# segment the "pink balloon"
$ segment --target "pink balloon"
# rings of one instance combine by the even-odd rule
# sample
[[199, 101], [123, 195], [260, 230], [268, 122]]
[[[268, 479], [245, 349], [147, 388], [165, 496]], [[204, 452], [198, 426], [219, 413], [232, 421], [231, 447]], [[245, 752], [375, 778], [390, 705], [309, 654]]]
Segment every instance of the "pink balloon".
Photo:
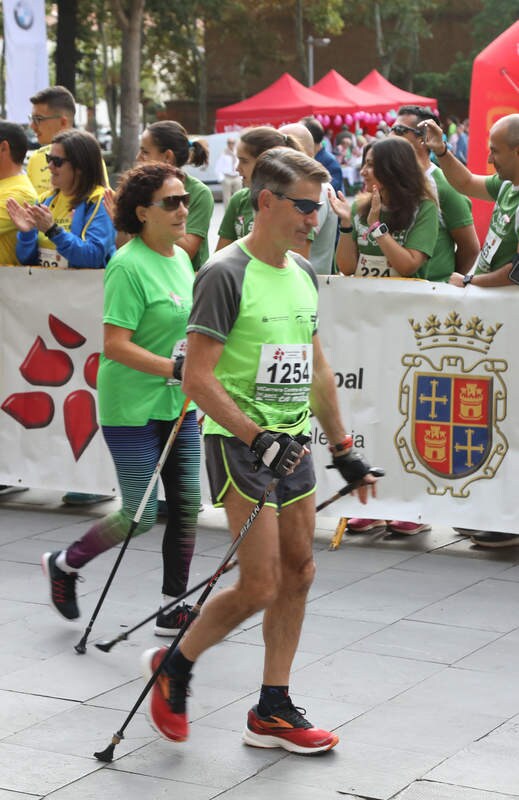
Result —
[[351, 114], [346, 114], [345, 117], [345, 123], [349, 126], [352, 124], [353, 120], [353, 118]]
[[335, 127], [339, 127], [342, 125], [343, 121], [342, 117], [338, 114], [334, 117], [333, 123]]
[[323, 115], [321, 114], [317, 114], [316, 117], [317, 120], [322, 123], [323, 121]]
[[330, 123], [330, 118], [328, 114], [325, 114], [322, 118], [321, 122], [324, 127], [328, 127]]

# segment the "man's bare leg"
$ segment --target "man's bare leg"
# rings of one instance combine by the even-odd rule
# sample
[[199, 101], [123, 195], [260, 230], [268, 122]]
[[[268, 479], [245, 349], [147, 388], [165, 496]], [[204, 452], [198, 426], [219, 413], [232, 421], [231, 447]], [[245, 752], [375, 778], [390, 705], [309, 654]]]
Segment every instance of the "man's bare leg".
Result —
[[265, 611], [263, 626], [263, 632], [265, 644], [264, 684], [272, 686], [288, 685], [291, 667], [299, 641], [305, 610], [307, 595], [315, 573], [312, 546], [315, 524], [315, 496], [311, 495], [283, 509], [278, 520], [279, 525], [281, 576], [280, 590], [275, 600]]
[[[254, 522], [249, 533], [240, 545], [237, 552], [241, 575], [232, 587], [222, 590], [213, 598], [207, 601], [199, 618], [188, 630], [180, 645], [180, 649], [185, 658], [194, 661], [207, 649], [220, 641], [242, 622], [255, 613], [272, 603], [278, 592], [281, 573], [280, 566], [280, 553], [278, 537], [278, 524], [275, 508], [264, 507]], [[246, 500], [231, 487], [225, 495], [224, 503], [232, 536], [236, 536], [255, 505]]]

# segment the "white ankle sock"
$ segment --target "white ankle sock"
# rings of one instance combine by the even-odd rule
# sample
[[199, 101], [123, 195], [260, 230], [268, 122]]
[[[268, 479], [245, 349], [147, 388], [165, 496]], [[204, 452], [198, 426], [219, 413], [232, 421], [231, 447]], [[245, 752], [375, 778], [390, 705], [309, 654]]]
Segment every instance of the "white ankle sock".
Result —
[[66, 550], [62, 550], [58, 556], [56, 560], [56, 566], [64, 572], [71, 574], [77, 572], [77, 570], [69, 566], [66, 561]]

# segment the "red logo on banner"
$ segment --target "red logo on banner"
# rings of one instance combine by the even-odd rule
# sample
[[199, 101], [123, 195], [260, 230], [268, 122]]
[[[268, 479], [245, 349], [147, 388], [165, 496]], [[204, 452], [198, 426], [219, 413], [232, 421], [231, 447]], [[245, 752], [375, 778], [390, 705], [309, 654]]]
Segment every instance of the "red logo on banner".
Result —
[[[41, 336], [37, 336], [20, 367], [20, 372], [27, 382], [34, 386], [46, 386], [51, 387], [62, 386], [70, 381], [74, 373], [74, 365], [69, 355], [64, 351], [48, 348]], [[86, 389], [72, 391], [65, 399], [63, 407], [65, 431], [76, 461], [80, 458], [99, 428], [96, 416], [95, 397]], [[47, 427], [53, 421], [55, 407], [53, 399], [48, 393], [41, 391], [12, 393], [2, 404], [1, 409], [27, 429]], [[56, 341], [63, 347], [70, 349], [80, 348], [86, 342], [86, 338], [54, 315], [49, 314], [49, 328]], [[92, 389], [96, 389], [99, 353], [92, 353], [86, 359], [83, 371], [85, 381]]]

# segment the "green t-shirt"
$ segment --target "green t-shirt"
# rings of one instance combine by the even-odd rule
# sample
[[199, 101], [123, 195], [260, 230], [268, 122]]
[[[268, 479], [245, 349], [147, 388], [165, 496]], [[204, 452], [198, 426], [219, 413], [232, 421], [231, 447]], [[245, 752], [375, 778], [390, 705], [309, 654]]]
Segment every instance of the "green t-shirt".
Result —
[[254, 218], [254, 214], [250, 198], [250, 188], [242, 188], [232, 196], [223, 217], [218, 233], [220, 237], [230, 241], [234, 241], [243, 237], [249, 233], [252, 229]]
[[509, 263], [517, 252], [519, 233], [519, 186], [515, 186], [509, 181], [502, 181], [497, 174], [486, 179], [486, 188], [491, 197], [496, 200], [485, 241], [482, 247], [477, 264], [476, 274], [492, 272]]
[[211, 219], [214, 207], [214, 199], [211, 191], [205, 184], [195, 177], [190, 175], [186, 174], [185, 185], [186, 190], [190, 195], [189, 211], [186, 223], [186, 233], [196, 235], [202, 238], [203, 240], [197, 253], [192, 260], [193, 267], [196, 272], [209, 258], [208, 237], [208, 233]]
[[[359, 254], [359, 258], [355, 275], [366, 277], [402, 277], [395, 266], [390, 266], [381, 249], [369, 233], [369, 227], [366, 218], [359, 215], [355, 200], [352, 206], [352, 214], [353, 238], [356, 242]], [[406, 248], [419, 251], [430, 257], [435, 248], [438, 231], [438, 209], [435, 203], [431, 200], [426, 199], [421, 202], [409, 227], [405, 230], [390, 233], [395, 241]], [[387, 223], [388, 219], [387, 213], [382, 210], [380, 214], [380, 221]]]
[[[307, 260], [297, 254], [287, 252], [287, 267], [276, 268], [253, 257], [240, 240], [217, 252], [197, 275], [194, 288], [193, 308], [187, 328], [188, 333], [200, 333], [222, 342], [224, 347], [215, 369], [215, 376], [243, 412], [262, 427], [295, 435], [307, 430], [309, 417], [309, 393], [312, 376], [312, 338], [316, 331], [318, 297], [316, 276]], [[232, 435], [214, 421], [205, 417], [204, 434]]]
[[[186, 338], [186, 325], [192, 305], [193, 269], [188, 255], [179, 247], [175, 248], [175, 256], [169, 257], [163, 256], [147, 247], [140, 237], [135, 237], [117, 251], [107, 265], [104, 280], [104, 307], [103, 322], [134, 331], [132, 342], [158, 355], [170, 358], [177, 343]], [[102, 353], [98, 375], [98, 395], [100, 420], [103, 425], [118, 426], [143, 426], [151, 419], [172, 420], [178, 417], [185, 398], [179, 385], [168, 385], [164, 378], [139, 371], [107, 358]]]
[[456, 268], [455, 253], [455, 243], [449, 231], [474, 224], [471, 209], [471, 201], [466, 196], [461, 194], [451, 186], [439, 168], [432, 165], [428, 172], [429, 180], [435, 187], [439, 205], [439, 225], [438, 236], [435, 249], [429, 261], [421, 267], [416, 276], [430, 281], [447, 282]]

